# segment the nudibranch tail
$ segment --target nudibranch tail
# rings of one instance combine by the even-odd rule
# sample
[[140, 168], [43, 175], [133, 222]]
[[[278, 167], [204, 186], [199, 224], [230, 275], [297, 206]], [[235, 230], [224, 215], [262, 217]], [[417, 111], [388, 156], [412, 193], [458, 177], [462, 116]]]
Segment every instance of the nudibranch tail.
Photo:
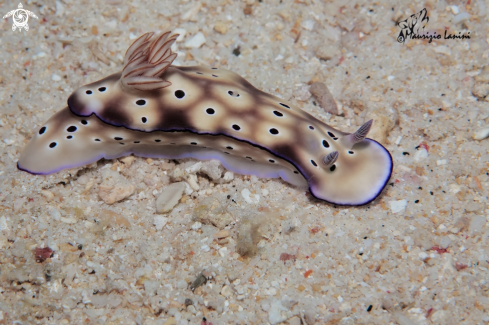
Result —
[[94, 162], [102, 158], [107, 158], [112, 154], [117, 153], [118, 148], [112, 148], [105, 146], [101, 135], [104, 127], [102, 122], [94, 116], [86, 118], [80, 118], [74, 115], [68, 108], [64, 108], [55, 114], [37, 131], [24, 149], [19, 158], [17, 165], [18, 168], [33, 174], [39, 174], [44, 175], [54, 173], [63, 169], [81, 166]]
[[170, 32], [167, 32], [155, 38], [153, 33], [147, 33], [138, 38], [129, 48], [126, 53], [124, 60], [124, 67], [122, 72], [121, 81], [122, 86], [131, 89], [143, 91], [150, 91], [168, 87], [172, 83], [161, 78], [164, 73], [175, 59], [177, 54], [171, 52], [171, 46], [179, 35], [175, 34], [169, 37]]

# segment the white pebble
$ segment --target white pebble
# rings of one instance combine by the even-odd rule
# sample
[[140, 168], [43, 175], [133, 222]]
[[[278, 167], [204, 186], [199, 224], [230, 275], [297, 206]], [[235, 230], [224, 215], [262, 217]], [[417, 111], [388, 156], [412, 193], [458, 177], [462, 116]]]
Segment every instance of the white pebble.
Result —
[[196, 231], [197, 230], [201, 228], [202, 227], [202, 223], [198, 222], [195, 222], [191, 227], [192, 229]]
[[185, 42], [185, 47], [190, 48], [200, 48], [206, 41], [206, 39], [202, 32], [199, 32], [191, 38]]
[[461, 189], [459, 185], [455, 184], [451, 184], [449, 185], [450, 189], [449, 191], [452, 193], [456, 194], [456, 193], [460, 192]]
[[117, 22], [116, 20], [112, 20], [105, 23], [105, 25], [111, 30], [115, 30], [117, 27]]
[[184, 171], [178, 167], [177, 167], [173, 170], [172, 177], [175, 179], [179, 179], [183, 177], [184, 175]]
[[442, 45], [440, 45], [433, 48], [433, 50], [437, 53], [443, 54], [449, 56], [451, 56], [451, 50], [448, 46]]
[[177, 182], [179, 183], [174, 183], [170, 185], [163, 190], [161, 194], [156, 201], [156, 213], [164, 213], [170, 211], [174, 208], [181, 198], [186, 188], [186, 182]]
[[489, 137], [489, 126], [487, 126], [480, 129], [479, 129], [474, 133], [473, 138], [476, 140], [481, 140], [486, 138]]
[[187, 176], [187, 183], [191, 186], [194, 191], [198, 191], [200, 188], [199, 184], [197, 183], [197, 179], [196, 175], [192, 174]]
[[1, 217], [0, 218], [0, 231], [4, 231], [9, 230], [9, 228], [7, 224], [6, 218], [3, 216]]
[[187, 195], [191, 195], [194, 191], [191, 186], [187, 183], [185, 181], [185, 186], [186, 186], [185, 190], [185, 194]]
[[445, 165], [447, 164], [447, 160], [445, 159], [441, 160], [437, 160], [436, 162], [437, 166]]
[[441, 324], [446, 323], [447, 319], [446, 318], [446, 312], [443, 310], [439, 310], [435, 312], [434, 312], [431, 317], [431, 321], [434, 323], [436, 323]]
[[391, 210], [394, 213], [396, 213], [404, 211], [407, 205], [407, 200], [403, 199], [405, 200], [391, 201], [389, 202]]
[[3, 140], [5, 144], [6, 142], [6, 145], [11, 145], [16, 142], [14, 141], [16, 140], [8, 139], [5, 139]]
[[197, 311], [196, 310], [194, 306], [193, 305], [189, 305], [188, 307], [187, 305], [187, 311], [195, 315]]
[[464, 12], [459, 14], [458, 14], [453, 18], [452, 23], [455, 25], [463, 21], [468, 20], [469, 20], [470, 16], [470, 14], [466, 12]]
[[237, 293], [240, 295], [244, 294], [245, 293], [244, 288], [242, 285], [237, 285], [235, 288]]
[[419, 149], [414, 155], [414, 160], [417, 162], [424, 158], [428, 157], [428, 153], [426, 149], [424, 148], [419, 148]]
[[398, 138], [396, 140], [395, 144], [398, 145], [399, 145], [402, 140], [403, 136], [398, 136]]
[[137, 38], [138, 36], [134, 34], [131, 32], [129, 35], [129, 39], [132, 40]]
[[252, 194], [248, 189], [243, 189], [241, 192], [242, 197], [244, 198], [247, 203], [252, 204], [256, 204], [259, 202], [260, 198], [260, 196], [256, 194]]
[[410, 172], [411, 170], [412, 169], [408, 167], [403, 165], [398, 165], [398, 168], [403, 171]]
[[50, 216], [54, 219], [54, 220], [59, 221], [61, 217], [61, 216], [60, 212], [56, 209], [55, 210], [54, 208], [49, 211]]
[[395, 76], [391, 75], [387, 77], [388, 81], [392, 81], [391, 80], [395, 79]]
[[220, 257], [225, 257], [225, 256], [227, 253], [227, 247], [223, 247], [219, 249], [219, 254], [222, 256]]
[[443, 100], [442, 103], [443, 108], [446, 109], [450, 108], [452, 105], [449, 101]]
[[185, 29], [181, 28], [177, 28], [173, 30], [174, 35], [175, 34], [179, 34], [179, 35], [176, 40], [176, 42], [182, 42], [186, 35], [187, 31]]
[[314, 27], [314, 21], [312, 20], [306, 20], [301, 23], [301, 27], [302, 27], [307, 30], [310, 31], [312, 31]]
[[231, 297], [233, 293], [233, 291], [230, 286], [226, 285], [221, 289], [221, 290], [220, 294], [225, 297]]
[[422, 313], [421, 308], [412, 308], [408, 310], [409, 313], [414, 314], [420, 314]]
[[207, 245], [203, 245], [202, 247], [201, 245], [201, 249], [204, 251], [208, 252], [210, 249], [211, 248]]
[[261, 192], [263, 196], [267, 196], [269, 193], [270, 192], [266, 189], [262, 189]]
[[84, 37], [81, 37], [76, 40], [79, 41], [81, 43], [87, 44], [93, 40], [93, 36], [88, 36]]
[[460, 13], [460, 11], [458, 7], [459, 6], [453, 5], [451, 6], [450, 7], [450, 8], [453, 14], [456, 15]]
[[222, 175], [222, 173], [220, 161], [216, 160], [210, 160], [208, 161], [204, 161], [202, 164], [201, 169], [200, 171], [208, 176], [214, 181], [216, 181], [220, 179]]
[[232, 181], [234, 178], [234, 173], [229, 171], [225, 172], [225, 173], [223, 177], [223, 180], [227, 182]]
[[194, 174], [200, 171], [203, 165], [203, 163], [199, 161], [199, 162], [196, 163], [186, 168], [185, 167], [185, 171], [189, 174]]
[[59, 75], [55, 74], [52, 75], [52, 80], [55, 81], [60, 81], [61, 79], [61, 77]]
[[52, 200], [54, 198], [54, 194], [51, 191], [47, 190], [41, 190], [41, 194], [45, 197], [48, 202]]
[[63, 5], [60, 1], [56, 1], [56, 16], [62, 16], [64, 15], [65, 9]]
[[38, 53], [32, 57], [34, 59], [42, 57], [45, 57], [46, 55], [46, 53], [44, 52], [40, 52]]
[[450, 246], [451, 240], [448, 236], [443, 236], [440, 240], [440, 248], [444, 249], [448, 248], [449, 244]]
[[420, 252], [418, 255], [420, 258], [424, 260], [425, 259], [429, 256], [428, 255], [426, 252]]
[[350, 310], [351, 310], [351, 303], [349, 302], [345, 302], [341, 304], [339, 308], [339, 311], [347, 313], [346, 312]]
[[185, 21], [189, 20], [193, 20], [196, 15], [200, 10], [202, 7], [202, 3], [200, 2], [198, 2], [186, 12], [181, 15], [181, 19]]
[[163, 229], [163, 228], [167, 223], [169, 218], [161, 216], [156, 216], [154, 219], [154, 224], [156, 228], [158, 231]]
[[60, 37], [59, 36], [58, 41], [64, 44], [70, 44], [76, 39], [73, 37], [68, 36], [64, 37]]
[[70, 224], [74, 224], [78, 221], [76, 219], [72, 218], [61, 217], [60, 220], [62, 222]]
[[177, 288], [182, 289], [186, 289], [187, 287], [187, 283], [183, 280], [179, 280], [177, 283]]
[[88, 261], [87, 260], [86, 265], [89, 267], [93, 269], [98, 269], [100, 268], [100, 264], [90, 261]]
[[281, 300], [275, 300], [275, 301], [271, 303], [269, 311], [269, 320], [270, 324], [277, 324], [286, 320], [287, 318], [286, 313], [282, 313], [282, 312], [286, 312], [287, 310], [282, 304]]

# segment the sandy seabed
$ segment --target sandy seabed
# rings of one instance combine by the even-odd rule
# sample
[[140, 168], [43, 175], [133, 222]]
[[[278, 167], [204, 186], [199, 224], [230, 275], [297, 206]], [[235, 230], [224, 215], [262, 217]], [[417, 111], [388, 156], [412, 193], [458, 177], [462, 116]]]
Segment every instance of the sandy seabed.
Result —
[[[489, 24], [489, 1], [351, 1], [325, 2], [317, 0], [98, 1], [26, 1], [23, 8], [34, 12], [39, 19], [29, 17], [29, 31], [11, 31], [12, 17], [0, 21], [0, 324], [448, 324], [484, 324], [489, 322], [488, 225], [489, 139], [474, 140], [489, 123]], [[190, 159], [178, 160], [131, 158], [108, 160], [47, 176], [34, 176], [17, 170], [16, 163], [25, 144], [51, 115], [65, 106], [68, 96], [77, 88], [120, 70], [126, 49], [134, 39], [146, 31], [179, 31], [176, 65], [204, 65], [236, 71], [259, 89], [288, 100], [338, 130], [352, 132], [372, 116], [378, 122], [374, 134], [391, 152], [395, 165], [390, 183], [375, 201], [363, 207], [338, 207], [313, 199], [309, 194], [278, 180], [231, 174], [218, 165]], [[471, 39], [410, 40], [398, 43], [399, 22], [427, 8], [426, 31], [470, 34]], [[178, 204], [162, 215], [156, 212], [156, 200], [171, 183], [182, 181], [187, 184]], [[339, 107], [339, 116], [326, 113], [308, 91], [312, 81], [326, 84]], [[2, 15], [18, 7], [15, 1], [0, 2]], [[117, 195], [106, 195], [113, 188], [133, 193], [119, 201]]]

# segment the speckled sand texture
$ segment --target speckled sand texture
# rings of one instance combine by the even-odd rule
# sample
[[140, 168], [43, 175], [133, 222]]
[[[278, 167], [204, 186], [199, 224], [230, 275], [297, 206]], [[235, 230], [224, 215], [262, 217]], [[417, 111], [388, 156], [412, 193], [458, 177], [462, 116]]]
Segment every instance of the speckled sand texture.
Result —
[[[319, 0], [286, 0], [124, 1], [119, 0], [87, 1], [24, 1], [24, 8], [33, 11], [40, 19], [29, 18], [29, 31], [12, 32], [12, 18], [0, 21], [0, 324], [291, 324], [484, 324], [489, 322], [489, 247], [488, 208], [489, 170], [489, 95], [489, 1], [485, 0], [396, 2], [346, 1], [325, 4]], [[105, 161], [48, 176], [35, 176], [16, 170], [16, 162], [27, 141], [51, 115], [66, 106], [67, 97], [77, 88], [122, 70], [123, 54], [134, 39], [145, 32], [171, 30], [181, 34], [175, 46], [177, 66], [201, 65], [225, 68], [240, 74], [257, 88], [287, 100], [338, 130], [352, 132], [372, 117], [375, 121], [370, 136], [384, 144], [391, 152], [395, 165], [391, 181], [380, 197], [366, 207], [348, 208], [328, 205], [283, 182], [233, 174], [214, 161], [151, 159], [129, 157]], [[429, 11], [429, 31], [471, 32], [471, 40], [408, 40], [404, 45], [396, 41], [400, 31], [395, 23], [425, 8]], [[308, 92], [312, 82], [324, 82], [336, 102], [339, 115], [332, 115]], [[0, 2], [1, 16], [19, 6], [17, 1]], [[182, 182], [172, 187], [177, 193], [167, 191], [169, 184]]]

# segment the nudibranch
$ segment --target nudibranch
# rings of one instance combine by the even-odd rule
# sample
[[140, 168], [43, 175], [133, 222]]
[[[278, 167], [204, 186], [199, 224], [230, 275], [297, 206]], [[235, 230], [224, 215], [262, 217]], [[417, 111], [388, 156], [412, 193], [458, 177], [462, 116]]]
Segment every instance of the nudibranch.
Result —
[[241, 174], [250, 174], [265, 178], [280, 178], [294, 185], [308, 187], [314, 197], [332, 203], [342, 205], [363, 205], [375, 199], [385, 187], [392, 173], [393, 163], [390, 153], [376, 141], [366, 138], [373, 121], [368, 121], [354, 133], [345, 133], [331, 127], [282, 99], [258, 90], [242, 77], [228, 70], [197, 66], [183, 67], [170, 65], [177, 55], [170, 49], [177, 36], [167, 32], [159, 36], [149, 33], [142, 35], [127, 50], [122, 71], [80, 88], [71, 94], [68, 100], [68, 106], [58, 112], [39, 128], [22, 153], [18, 162], [18, 169], [34, 174], [48, 174], [94, 162], [102, 158], [111, 159], [131, 154], [154, 158], [176, 158], [219, 159], [226, 169]]

